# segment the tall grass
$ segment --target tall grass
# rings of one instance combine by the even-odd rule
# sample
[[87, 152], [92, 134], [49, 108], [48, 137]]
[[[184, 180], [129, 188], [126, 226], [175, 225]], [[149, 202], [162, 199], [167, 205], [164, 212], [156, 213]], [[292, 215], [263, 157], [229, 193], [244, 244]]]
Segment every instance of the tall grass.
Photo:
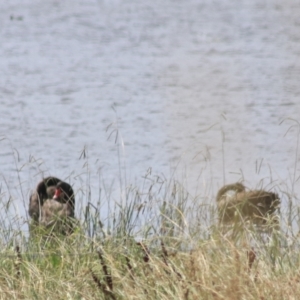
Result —
[[[104, 200], [94, 203], [88, 179], [77, 195], [77, 203], [82, 203], [78, 217], [80, 224], [74, 234], [68, 237], [55, 236], [46, 237], [42, 234], [30, 237], [23, 232], [22, 219], [13, 217], [11, 204], [4, 201], [6, 193], [2, 194], [1, 230], [0, 275], [0, 299], [7, 299], [298, 299], [300, 295], [300, 263], [298, 237], [299, 208], [295, 206], [288, 207], [291, 211], [282, 211], [281, 230], [275, 230], [271, 233], [262, 233], [246, 224], [232, 227], [224, 233], [218, 226], [217, 218], [213, 201], [202, 204], [203, 200], [188, 193], [184, 186], [174, 179], [169, 180], [153, 174], [146, 173], [141, 187], [128, 185], [123, 192], [126, 201], [116, 201], [109, 196], [114, 194], [103, 186], [98, 190], [106, 189]], [[103, 201], [115, 201], [105, 217], [102, 213]], [[295, 226], [285, 226], [288, 222], [286, 216], [292, 216]], [[205, 195], [205, 190], [203, 198], [213, 199], [211, 195]], [[284, 197], [289, 191], [284, 191], [280, 194]]]
[[[46, 235], [42, 232], [29, 236], [27, 229], [30, 223], [27, 215], [19, 212], [15, 199], [17, 194], [22, 200], [25, 210], [28, 202], [29, 190], [37, 183], [27, 183], [17, 174], [18, 184], [13, 186], [4, 178], [0, 193], [1, 202], [0, 219], [0, 299], [256, 299], [300, 299], [300, 266], [299, 245], [300, 211], [298, 206], [290, 200], [294, 197], [293, 190], [288, 188], [288, 184], [275, 187], [283, 203], [281, 211], [280, 227], [266, 232], [259, 231], [250, 224], [233, 224], [225, 229], [218, 226], [218, 220], [211, 186], [204, 186], [200, 196], [190, 194], [183, 183], [172, 177], [168, 179], [161, 175], [155, 174], [149, 169], [144, 176], [141, 185], [128, 182], [124, 169], [120, 166], [118, 182], [107, 183], [100, 172], [93, 174], [90, 167], [87, 149], [84, 149], [81, 157], [84, 161], [84, 172], [80, 174], [70, 174], [70, 181], [77, 179], [76, 198], [76, 213], [79, 223], [72, 236]], [[91, 176], [98, 176], [99, 188], [94, 190], [91, 186]], [[17, 173], [22, 168], [15, 159]], [[122, 167], [121, 148], [119, 154], [119, 162]], [[118, 147], [122, 147], [122, 143], [117, 142]]]

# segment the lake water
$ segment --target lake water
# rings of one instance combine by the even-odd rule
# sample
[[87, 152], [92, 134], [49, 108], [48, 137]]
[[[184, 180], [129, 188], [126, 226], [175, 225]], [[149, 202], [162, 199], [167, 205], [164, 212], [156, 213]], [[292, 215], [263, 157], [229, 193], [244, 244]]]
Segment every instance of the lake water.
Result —
[[86, 193], [84, 183], [91, 187], [92, 200], [98, 197], [99, 182], [115, 192], [114, 199], [118, 199], [121, 178], [126, 179], [121, 184], [140, 185], [146, 172], [181, 181], [192, 195], [210, 195], [212, 199], [221, 185], [243, 179], [249, 188], [261, 186], [275, 190], [284, 197], [282, 191], [288, 191], [297, 202], [300, 193], [299, 172], [299, 157], [297, 153], [300, 107], [300, 3], [293, 1], [228, 0], [224, 1], [168, 0], [139, 1], [133, 0], [101, 0], [97, 1], [73, 0], [12, 0], [0, 3], [0, 117], [1, 121], [0, 136], [1, 193], [3, 204], [10, 198], [18, 215], [26, 220], [26, 213], [30, 191], [42, 177], [51, 174], [71, 182], [78, 193]]

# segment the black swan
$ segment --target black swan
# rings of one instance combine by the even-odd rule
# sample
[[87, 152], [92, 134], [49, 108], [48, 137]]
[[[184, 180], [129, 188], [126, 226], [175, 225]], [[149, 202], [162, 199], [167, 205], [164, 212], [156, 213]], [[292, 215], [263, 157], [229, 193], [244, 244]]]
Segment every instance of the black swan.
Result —
[[71, 219], [74, 219], [75, 199], [74, 192], [71, 186], [67, 183], [55, 177], [47, 177], [38, 184], [34, 193], [30, 196], [29, 207], [29, 214], [37, 225], [38, 224], [48, 228], [50, 227], [65, 234], [70, 234], [72, 231], [72, 224]]

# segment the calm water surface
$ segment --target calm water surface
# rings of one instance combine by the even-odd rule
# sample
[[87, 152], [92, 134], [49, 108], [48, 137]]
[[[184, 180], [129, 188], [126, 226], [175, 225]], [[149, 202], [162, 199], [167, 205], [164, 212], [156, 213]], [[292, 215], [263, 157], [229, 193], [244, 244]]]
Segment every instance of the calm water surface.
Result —
[[[12, 203], [20, 216], [25, 218], [29, 193], [43, 175], [53, 174], [71, 182], [79, 193], [86, 193], [83, 187], [88, 181], [92, 195], [98, 195], [99, 181], [108, 185], [118, 194], [120, 177], [126, 178], [126, 184], [139, 184], [150, 167], [153, 174], [168, 178], [173, 177], [184, 183], [193, 195], [207, 194], [214, 195], [221, 184], [244, 179], [248, 187], [256, 188], [261, 181], [264, 187], [292, 192], [292, 182], [300, 176], [297, 149], [298, 128], [294, 126], [300, 115], [300, 4], [295, 1], [265, 1], [251, 0], [237, 1], [155, 0], [151, 1], [107, 0], [92, 1], [74, 0], [57, 1], [51, 0], [11, 0], [0, 5], [0, 117], [1, 123], [0, 166], [2, 200], [5, 204], [10, 193]], [[295, 200], [299, 197], [300, 185], [298, 181], [294, 186]]]

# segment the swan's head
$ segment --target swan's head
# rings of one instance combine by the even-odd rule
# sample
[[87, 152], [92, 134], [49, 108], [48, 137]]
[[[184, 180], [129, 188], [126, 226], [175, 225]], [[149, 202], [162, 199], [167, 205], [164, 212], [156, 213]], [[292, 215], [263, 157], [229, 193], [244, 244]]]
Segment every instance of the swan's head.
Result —
[[68, 184], [68, 183], [60, 181], [55, 187], [55, 192], [53, 198], [54, 200], [64, 203], [70, 202], [68, 201], [74, 202], [74, 196], [72, 187]]

